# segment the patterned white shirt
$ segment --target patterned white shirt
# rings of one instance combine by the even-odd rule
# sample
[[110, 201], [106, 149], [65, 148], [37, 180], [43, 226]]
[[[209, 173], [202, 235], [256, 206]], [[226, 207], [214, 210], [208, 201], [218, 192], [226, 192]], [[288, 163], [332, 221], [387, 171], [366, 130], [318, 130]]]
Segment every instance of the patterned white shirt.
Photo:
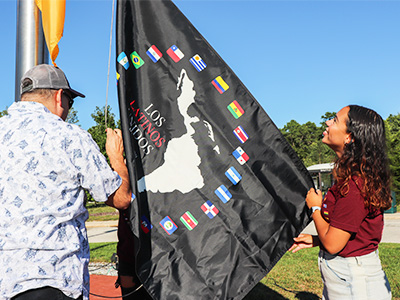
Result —
[[121, 185], [122, 181], [118, 174], [111, 169], [98, 147], [89, 134], [78, 126], [67, 123], [52, 113], [43, 105], [35, 102], [16, 102], [8, 110], [8, 115], [0, 118], [0, 299], [8, 299], [27, 290], [47, 286], [58, 288], [69, 297], [77, 298], [83, 293], [84, 299], [88, 299], [89, 287], [88, 263], [89, 259], [89, 247], [85, 225], [89, 213], [84, 206], [85, 188], [95, 200], [104, 202]]

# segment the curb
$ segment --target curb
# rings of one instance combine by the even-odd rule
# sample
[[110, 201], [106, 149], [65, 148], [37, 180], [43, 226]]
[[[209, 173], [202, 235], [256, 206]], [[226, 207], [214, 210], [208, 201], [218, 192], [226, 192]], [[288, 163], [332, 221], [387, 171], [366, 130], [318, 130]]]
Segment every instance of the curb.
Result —
[[400, 212], [396, 212], [398, 213], [384, 213], [384, 219], [396, 219], [394, 220], [399, 219], [400, 221]]
[[105, 227], [118, 227], [118, 220], [112, 220], [110, 221], [96, 221], [86, 222], [85, 224], [87, 229], [88, 228]]

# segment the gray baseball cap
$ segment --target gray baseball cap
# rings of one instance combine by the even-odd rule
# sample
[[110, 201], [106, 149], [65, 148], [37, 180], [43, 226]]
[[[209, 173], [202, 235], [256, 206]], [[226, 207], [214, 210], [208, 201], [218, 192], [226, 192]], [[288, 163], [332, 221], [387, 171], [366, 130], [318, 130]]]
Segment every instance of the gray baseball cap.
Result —
[[27, 71], [23, 76], [21, 80], [20, 91], [21, 95], [26, 92], [29, 92], [35, 89], [61, 89], [68, 90], [72, 98], [74, 98], [78, 96], [83, 98], [86, 96], [71, 88], [67, 79], [63, 71], [57, 67], [50, 65], [46, 64], [42, 64], [34, 67]]

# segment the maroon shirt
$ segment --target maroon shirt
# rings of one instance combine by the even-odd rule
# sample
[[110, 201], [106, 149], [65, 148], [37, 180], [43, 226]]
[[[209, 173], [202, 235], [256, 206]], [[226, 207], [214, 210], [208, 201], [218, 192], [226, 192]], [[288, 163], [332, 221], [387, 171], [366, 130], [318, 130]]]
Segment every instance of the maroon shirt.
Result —
[[[358, 178], [354, 177], [349, 182], [349, 190], [346, 196], [342, 197], [339, 192], [337, 184], [333, 185], [328, 191], [323, 201], [321, 213], [324, 219], [334, 227], [351, 233], [350, 239], [344, 248], [337, 255], [344, 257], [351, 257], [365, 255], [376, 250], [381, 239], [383, 228], [383, 213], [379, 210], [364, 208], [364, 199], [361, 194], [360, 190], [355, 181], [362, 185], [362, 180]], [[324, 249], [322, 244], [320, 248]]]

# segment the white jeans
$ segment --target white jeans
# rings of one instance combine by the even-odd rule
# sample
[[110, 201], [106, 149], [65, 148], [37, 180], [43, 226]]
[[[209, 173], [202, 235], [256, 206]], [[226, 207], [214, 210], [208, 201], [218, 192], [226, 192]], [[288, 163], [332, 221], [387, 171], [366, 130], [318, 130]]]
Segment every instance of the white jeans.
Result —
[[378, 250], [366, 255], [354, 257], [343, 257], [332, 255], [325, 251], [321, 250], [319, 254], [319, 260], [318, 262], [324, 286], [322, 300], [391, 300], [391, 291], [389, 282], [382, 268], [378, 253]]

